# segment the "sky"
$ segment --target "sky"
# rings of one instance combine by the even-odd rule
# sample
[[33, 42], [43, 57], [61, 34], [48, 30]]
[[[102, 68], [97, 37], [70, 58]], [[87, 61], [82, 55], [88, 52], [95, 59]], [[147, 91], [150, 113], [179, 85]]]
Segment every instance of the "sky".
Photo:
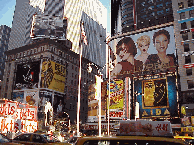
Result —
[[[14, 14], [15, 7], [16, 1], [17, 0], [0, 0], [0, 25], [6, 25], [10, 27], [12, 27], [12, 22]], [[100, 1], [107, 9], [107, 17], [108, 21], [107, 22], [107, 32], [111, 33], [110, 32], [110, 11], [111, 7], [110, 3], [111, 3], [110, 1], [112, 0], [100, 0]]]

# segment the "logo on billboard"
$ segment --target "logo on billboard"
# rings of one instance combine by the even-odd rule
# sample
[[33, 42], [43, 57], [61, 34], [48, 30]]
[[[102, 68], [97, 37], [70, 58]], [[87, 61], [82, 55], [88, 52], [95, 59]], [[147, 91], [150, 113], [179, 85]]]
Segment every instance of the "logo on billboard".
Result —
[[44, 60], [42, 64], [41, 81], [41, 86], [42, 88], [46, 88], [61, 92], [62, 92], [63, 94], [65, 85], [66, 71], [65, 66], [62, 65], [49, 60], [45, 60], [45, 62]]

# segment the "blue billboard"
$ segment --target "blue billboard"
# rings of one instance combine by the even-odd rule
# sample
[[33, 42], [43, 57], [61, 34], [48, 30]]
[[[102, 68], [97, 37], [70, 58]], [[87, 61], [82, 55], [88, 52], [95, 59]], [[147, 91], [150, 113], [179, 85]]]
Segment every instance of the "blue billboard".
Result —
[[174, 73], [168, 74], [166, 74], [162, 73], [164, 74], [150, 75], [151, 76], [134, 77], [134, 94], [138, 103], [139, 103], [139, 117], [142, 118], [166, 117], [177, 117], [178, 115], [177, 100], [176, 79], [176, 75]]

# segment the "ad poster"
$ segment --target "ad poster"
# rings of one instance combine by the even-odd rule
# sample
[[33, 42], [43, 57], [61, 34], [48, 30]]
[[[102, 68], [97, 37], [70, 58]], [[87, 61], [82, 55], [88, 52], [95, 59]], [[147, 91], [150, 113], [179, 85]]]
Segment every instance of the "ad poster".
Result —
[[145, 77], [135, 77], [134, 80], [134, 96], [139, 104], [139, 110], [140, 118], [145, 118], [164, 117], [178, 117], [177, 98], [176, 81], [176, 77], [172, 72], [172, 74], [165, 75], [167, 74], [152, 75]]
[[25, 102], [23, 103], [29, 103], [27, 104], [32, 105], [38, 107], [39, 95], [38, 90], [37, 92], [33, 91], [25, 91], [24, 94], [24, 98]]
[[49, 60], [45, 60], [45, 62], [44, 60], [42, 64], [41, 79], [41, 87], [44, 88], [52, 89], [53, 90], [64, 93], [65, 82], [66, 74], [66, 70], [65, 66], [64, 66], [60, 64]]
[[[121, 118], [120, 119], [124, 117], [124, 93], [123, 80], [114, 80], [110, 82], [110, 102], [109, 106], [110, 112], [110, 119], [117, 119]], [[107, 96], [109, 93], [109, 85], [107, 85]], [[108, 101], [108, 99], [106, 100]], [[108, 102], [107, 103], [108, 106]]]
[[30, 62], [21, 64], [17, 64], [17, 70], [15, 76], [16, 76], [15, 80], [15, 84], [14, 89], [16, 90], [29, 89], [33, 89], [38, 88], [39, 77], [40, 67], [40, 61], [36, 61], [34, 62]]
[[174, 72], [176, 67], [175, 52], [175, 45], [174, 30], [173, 26], [169, 24], [169, 26], [161, 27], [160, 27], [156, 29], [152, 29], [134, 34], [131, 34], [127, 36], [120, 37], [113, 39], [109, 42], [109, 45], [114, 53], [116, 57], [116, 60], [114, 61], [115, 65], [111, 72], [111, 79], [117, 79], [121, 78], [122, 79], [126, 77], [131, 77], [141, 75], [145, 75], [167, 72]]
[[54, 117], [62, 117], [63, 111], [64, 113], [65, 104], [64, 99], [64, 95], [63, 95], [59, 93], [55, 93], [54, 95], [53, 108], [54, 113]]
[[67, 21], [67, 19], [61, 19], [60, 17], [54, 16], [39, 15], [34, 15], [33, 18], [31, 31], [30, 36], [32, 39], [45, 38], [55, 39], [66, 40]]

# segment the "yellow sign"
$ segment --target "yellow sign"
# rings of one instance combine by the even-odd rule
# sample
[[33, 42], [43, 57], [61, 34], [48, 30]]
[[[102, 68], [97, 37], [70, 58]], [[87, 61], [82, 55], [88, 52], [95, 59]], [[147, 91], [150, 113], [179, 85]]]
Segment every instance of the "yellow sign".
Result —
[[181, 132], [193, 132], [194, 131], [194, 127], [181, 127]]
[[42, 88], [46, 88], [50, 89], [64, 93], [65, 82], [66, 72], [65, 66], [62, 65], [52, 61], [48, 60], [49, 61], [44, 61], [42, 64], [41, 81], [42, 82], [41, 86]]
[[[115, 80], [111, 82], [110, 85], [110, 102], [109, 109], [118, 109], [123, 110], [123, 97], [124, 93], [123, 86], [123, 80]], [[109, 93], [109, 89], [107, 92]]]

